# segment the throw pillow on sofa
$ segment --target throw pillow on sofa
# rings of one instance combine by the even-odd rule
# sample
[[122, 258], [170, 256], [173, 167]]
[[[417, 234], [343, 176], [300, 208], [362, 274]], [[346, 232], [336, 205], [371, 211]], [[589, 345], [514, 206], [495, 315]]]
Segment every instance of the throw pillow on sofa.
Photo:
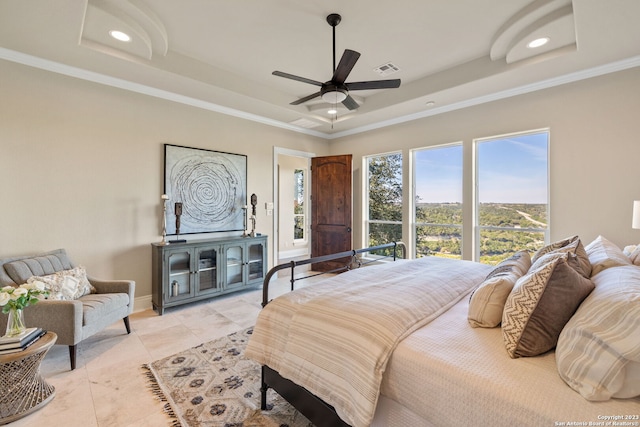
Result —
[[96, 292], [95, 288], [90, 283], [87, 277], [85, 268], [81, 266], [67, 270], [63, 270], [50, 275], [40, 276], [32, 276], [27, 282], [39, 281], [44, 283], [46, 288], [49, 292], [48, 299], [55, 300], [73, 300], [85, 295]]

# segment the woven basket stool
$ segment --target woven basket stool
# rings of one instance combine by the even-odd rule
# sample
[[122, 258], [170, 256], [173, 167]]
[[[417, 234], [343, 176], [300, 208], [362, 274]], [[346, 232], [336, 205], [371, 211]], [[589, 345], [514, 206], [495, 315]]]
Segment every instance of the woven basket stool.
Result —
[[55, 388], [47, 383], [40, 375], [40, 365], [47, 352], [54, 344], [57, 338], [56, 334], [48, 331], [46, 334], [24, 351], [4, 355], [0, 355], [0, 413], [0, 424], [7, 424], [25, 416], [41, 408], [51, 401], [55, 394]]

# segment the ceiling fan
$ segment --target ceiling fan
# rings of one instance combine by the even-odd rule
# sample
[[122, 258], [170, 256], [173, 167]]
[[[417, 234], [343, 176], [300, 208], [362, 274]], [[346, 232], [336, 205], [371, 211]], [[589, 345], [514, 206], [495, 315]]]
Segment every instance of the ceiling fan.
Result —
[[318, 81], [274, 70], [273, 75], [311, 84], [320, 87], [320, 91], [290, 103], [292, 105], [298, 105], [308, 101], [317, 97], [321, 97], [326, 102], [333, 104], [341, 103], [350, 110], [353, 110], [359, 107], [358, 103], [349, 95], [349, 91], [394, 88], [398, 88], [401, 82], [400, 79], [355, 82], [347, 83], [346, 80], [360, 56], [360, 53], [352, 50], [346, 49], [336, 69], [336, 65], [335, 27], [341, 22], [341, 16], [335, 13], [327, 16], [326, 20], [333, 29], [333, 75], [331, 80], [323, 83]]

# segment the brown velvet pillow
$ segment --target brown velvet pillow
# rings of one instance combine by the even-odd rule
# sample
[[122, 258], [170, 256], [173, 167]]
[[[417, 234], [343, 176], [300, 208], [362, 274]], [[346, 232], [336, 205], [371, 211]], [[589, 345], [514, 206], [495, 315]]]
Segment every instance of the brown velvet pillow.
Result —
[[578, 259], [580, 266], [580, 272], [585, 278], [590, 278], [592, 267], [586, 250], [578, 236], [573, 236], [550, 244], [542, 248], [535, 253], [531, 260], [534, 263], [543, 256], [550, 253], [563, 253], [565, 252], [574, 254]]
[[551, 253], [538, 258], [527, 274], [518, 280], [506, 302], [502, 320], [502, 334], [508, 354], [513, 358], [539, 355], [553, 349], [563, 328], [581, 303], [594, 288], [593, 283], [571, 266], [569, 259], [572, 255], [568, 253]]

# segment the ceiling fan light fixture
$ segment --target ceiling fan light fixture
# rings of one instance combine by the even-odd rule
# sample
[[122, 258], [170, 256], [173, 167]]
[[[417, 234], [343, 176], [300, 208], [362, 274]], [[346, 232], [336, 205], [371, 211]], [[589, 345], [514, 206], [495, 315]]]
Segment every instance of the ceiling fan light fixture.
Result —
[[340, 103], [347, 98], [347, 92], [341, 89], [337, 88], [337, 89], [327, 91], [321, 94], [321, 98], [326, 102], [331, 104], [335, 104]]
[[326, 112], [328, 113], [326, 114], [333, 115], [337, 113], [337, 109], [332, 109], [334, 108], [330, 109]]

